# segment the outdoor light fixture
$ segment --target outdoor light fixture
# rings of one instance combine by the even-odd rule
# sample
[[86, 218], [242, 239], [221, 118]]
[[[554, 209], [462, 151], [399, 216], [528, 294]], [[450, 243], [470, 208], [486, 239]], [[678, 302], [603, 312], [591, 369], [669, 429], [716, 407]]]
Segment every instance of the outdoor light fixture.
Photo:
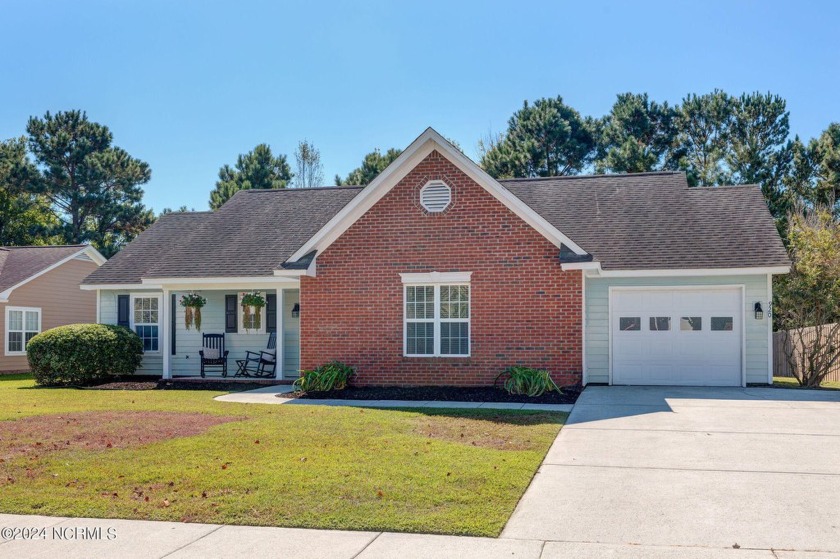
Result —
[[295, 318], [299, 317], [300, 313], [300, 305], [299, 303], [295, 303], [292, 309], [291, 313], [292, 317], [296, 317]]
[[755, 317], [756, 320], [762, 320], [764, 315], [762, 307], [760, 302], [756, 302], [754, 307]]

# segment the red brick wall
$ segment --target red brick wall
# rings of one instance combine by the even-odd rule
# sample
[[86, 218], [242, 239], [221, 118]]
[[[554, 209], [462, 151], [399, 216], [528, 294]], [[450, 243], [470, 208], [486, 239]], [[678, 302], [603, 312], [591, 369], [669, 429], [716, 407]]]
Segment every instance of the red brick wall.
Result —
[[[582, 272], [560, 270], [558, 249], [438, 153], [434, 151], [317, 258], [317, 277], [301, 278], [301, 367], [306, 370], [335, 359], [356, 367], [356, 385], [490, 385], [502, 369], [515, 364], [547, 369], [558, 384], [565, 385], [581, 382], [582, 358], [581, 318], [582, 306]], [[403, 288], [400, 272], [471, 272], [471, 357], [403, 357]], [[453, 203], [444, 214], [427, 214], [418, 203], [418, 190], [431, 179], [443, 179], [453, 190]]]

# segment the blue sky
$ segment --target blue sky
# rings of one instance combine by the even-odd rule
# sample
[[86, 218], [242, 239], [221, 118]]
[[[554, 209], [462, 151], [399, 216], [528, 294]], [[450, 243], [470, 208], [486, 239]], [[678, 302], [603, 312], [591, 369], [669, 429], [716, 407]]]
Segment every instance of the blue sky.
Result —
[[597, 116], [607, 113], [618, 92], [648, 92], [655, 100], [677, 102], [688, 92], [704, 93], [718, 87], [734, 94], [754, 90], [775, 92], [788, 100], [792, 132], [806, 138], [819, 134], [831, 121], [840, 121], [840, 3], [752, 1], [643, 2], [557, 1], [503, 2], [322, 2], [190, 1], [0, 1], [0, 138], [22, 135], [28, 116], [74, 108], [85, 109], [91, 119], [110, 126], [117, 144], [152, 165], [152, 180], [145, 187], [147, 204], [157, 210], [184, 205], [204, 210], [219, 167], [264, 141], [291, 158], [299, 139], [307, 138], [320, 148], [327, 181], [354, 168], [372, 148], [404, 147], [428, 125], [458, 142], [474, 158], [477, 140], [489, 131], [500, 131], [523, 100], [559, 95], [582, 113]]

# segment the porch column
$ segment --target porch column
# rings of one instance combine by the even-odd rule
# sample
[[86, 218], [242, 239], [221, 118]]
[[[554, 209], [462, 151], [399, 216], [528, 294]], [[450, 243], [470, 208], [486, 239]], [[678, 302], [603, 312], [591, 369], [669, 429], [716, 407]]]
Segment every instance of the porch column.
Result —
[[284, 337], [285, 315], [285, 305], [284, 296], [285, 290], [278, 288], [277, 293], [277, 343], [275, 357], [276, 361], [275, 366], [275, 379], [283, 379], [284, 351]]
[[163, 291], [162, 303], [159, 310], [159, 316], [160, 320], [159, 333], [161, 337], [162, 365], [162, 379], [172, 379], [170, 358], [171, 348], [171, 329], [170, 290], [164, 288]]

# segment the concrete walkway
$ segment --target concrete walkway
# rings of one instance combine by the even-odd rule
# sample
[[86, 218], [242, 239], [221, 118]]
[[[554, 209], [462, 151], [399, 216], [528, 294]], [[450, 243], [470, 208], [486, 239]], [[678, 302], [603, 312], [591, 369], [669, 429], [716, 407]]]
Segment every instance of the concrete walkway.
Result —
[[518, 403], [479, 402], [439, 401], [368, 400], [320, 399], [304, 399], [280, 398], [276, 395], [293, 391], [293, 387], [289, 385], [276, 385], [257, 389], [218, 396], [215, 400], [227, 402], [272, 404], [277, 405], [309, 405], [390, 408], [414, 408], [483, 409], [531, 410], [562, 412], [570, 412], [573, 406], [569, 404], [540, 404]]
[[[529, 559], [840, 559], [840, 393], [767, 389], [587, 388], [499, 539], [376, 532], [359, 532], [100, 519], [0, 515], [0, 557], [41, 558], [241, 558], [274, 557], [316, 559], [524, 558]], [[44, 528], [39, 540], [8, 540], [7, 528]], [[245, 394], [278, 398], [262, 389]]]
[[[840, 557], [840, 453], [840, 392], [750, 388], [744, 389], [624, 387], [591, 387], [585, 390], [502, 534], [506, 538], [591, 542], [630, 546], [653, 546], [661, 550], [650, 557], [715, 557], [725, 548], [775, 550], [775, 557]], [[666, 549], [717, 550], [705, 556], [699, 551], [672, 555]]]
[[466, 559], [599, 559], [603, 558], [652, 559], [678, 558], [687, 559], [838, 559], [837, 555], [802, 554], [764, 550], [647, 546], [641, 545], [625, 546], [572, 541], [568, 542], [505, 538], [483, 538], [372, 532], [360, 532], [198, 524], [128, 520], [74, 519], [56, 517], [0, 515], [0, 528], [32, 528], [45, 529], [43, 538], [35, 540], [0, 540], [0, 557], [61, 559], [199, 559], [280, 557], [286, 559], [418, 559], [441, 558]]

